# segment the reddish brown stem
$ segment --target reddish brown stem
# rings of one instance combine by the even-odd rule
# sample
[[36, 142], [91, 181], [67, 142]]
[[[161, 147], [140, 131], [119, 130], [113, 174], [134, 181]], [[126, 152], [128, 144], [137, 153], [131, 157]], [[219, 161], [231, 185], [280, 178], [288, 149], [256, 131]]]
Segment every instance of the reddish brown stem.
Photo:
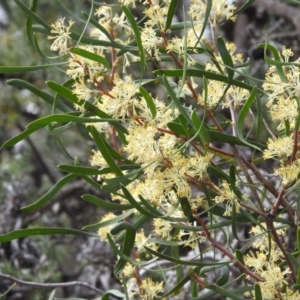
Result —
[[286, 260], [289, 266], [291, 273], [292, 280], [296, 283], [297, 282], [297, 278], [295, 268], [288, 255], [285, 248], [280, 239], [274, 226], [273, 217], [274, 219], [274, 217], [270, 215], [266, 218], [266, 222], [267, 226], [271, 233], [276, 243], [280, 249]]
[[[204, 231], [202, 235], [208, 239], [214, 248], [218, 249], [228, 257], [230, 258], [233, 263], [237, 265], [240, 269], [244, 271], [244, 273], [248, 275], [257, 281], [263, 282], [265, 280], [256, 274], [249, 270], [246, 266], [236, 259], [236, 257], [230, 252], [216, 241], [211, 235], [206, 225], [200, 216], [197, 216], [196, 219], [198, 223], [202, 226], [203, 230]], [[195, 216], [198, 212], [194, 212]]]

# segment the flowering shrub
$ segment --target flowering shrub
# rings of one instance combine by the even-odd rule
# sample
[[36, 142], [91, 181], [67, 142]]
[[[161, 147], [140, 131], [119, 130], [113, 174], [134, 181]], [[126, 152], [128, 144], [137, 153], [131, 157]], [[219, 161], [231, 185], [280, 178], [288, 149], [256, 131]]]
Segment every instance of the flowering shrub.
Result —
[[[267, 43], [261, 45], [265, 52], [265, 61], [271, 64], [262, 87], [256, 87], [245, 70], [246, 63], [241, 54], [236, 53], [235, 45], [215, 36], [217, 27], [226, 20], [234, 20], [238, 10], [226, 1], [192, 0], [187, 12], [189, 19], [181, 23], [172, 22], [178, 1], [166, 0], [131, 1], [119, 0], [119, 5], [100, 6], [89, 15], [84, 15], [91, 29], [88, 36], [76, 33], [71, 29], [75, 22], [61, 18], [49, 27], [37, 15], [34, 10], [20, 5], [30, 18], [27, 25], [29, 37], [36, 49], [40, 51], [33, 31], [45, 32], [52, 43], [51, 49], [68, 60], [64, 63], [69, 80], [63, 84], [47, 81], [47, 86], [57, 94], [50, 97], [54, 114], [30, 123], [25, 131], [5, 143], [2, 147], [10, 147], [37, 130], [48, 126], [48, 130], [64, 130], [67, 126], [58, 124], [72, 122], [85, 124], [95, 147], [88, 166], [82, 165], [76, 158], [73, 165], [60, 165], [59, 170], [69, 173], [54, 186], [51, 191], [34, 203], [24, 207], [22, 211], [32, 211], [47, 203], [60, 188], [78, 176], [97, 188], [111, 193], [112, 202], [83, 194], [82, 199], [109, 211], [97, 224], [88, 225], [79, 233], [87, 235], [97, 231], [100, 239], [108, 242], [117, 256], [114, 274], [122, 282], [125, 298], [153, 299], [178, 296], [188, 285], [192, 299], [210, 299], [215, 295], [236, 299], [299, 299], [299, 264], [300, 234], [298, 230], [298, 203], [295, 199], [300, 169], [299, 154], [299, 61], [290, 62], [293, 52], [285, 47], [280, 52], [273, 46]], [[34, 234], [72, 234], [78, 231], [62, 228], [39, 228], [15, 231], [0, 237], [0, 242]], [[270, 135], [266, 143], [258, 138], [263, 126], [262, 112], [267, 108], [272, 125], [264, 124]], [[287, 250], [285, 236], [288, 229], [297, 237], [294, 251]], [[275, 166], [273, 174], [269, 174], [265, 169], [265, 160], [272, 160]], [[172, 283], [166, 281], [170, 268], [175, 271], [176, 281]], [[249, 238], [242, 238], [239, 229], [249, 225]], [[139, 19], [135, 17], [137, 5], [143, 5], [143, 16]], [[59, 95], [73, 103], [73, 111], [60, 100]], [[13, 72], [13, 67], [1, 67], [0, 72]], [[184, 246], [191, 250], [185, 258], [181, 252]], [[109, 290], [103, 299], [114, 293]], [[32, 20], [39, 24], [32, 27]]]

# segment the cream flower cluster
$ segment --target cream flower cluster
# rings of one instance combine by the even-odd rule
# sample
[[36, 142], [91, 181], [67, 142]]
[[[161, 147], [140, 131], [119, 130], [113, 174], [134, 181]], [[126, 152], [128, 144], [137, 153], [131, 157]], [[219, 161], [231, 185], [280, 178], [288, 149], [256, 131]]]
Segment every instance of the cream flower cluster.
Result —
[[[213, 166], [214, 154], [207, 149], [195, 138], [190, 140], [170, 130], [169, 124], [179, 122], [189, 128], [190, 124], [184, 124], [181, 112], [172, 104], [151, 94], [143, 95], [141, 88], [147, 87], [147, 80], [134, 79], [135, 68], [133, 64], [139, 61], [140, 57], [134, 49], [133, 53], [126, 52], [119, 54], [115, 48], [80, 44], [75, 47], [111, 59], [111, 70], [98, 62], [69, 52], [72, 42], [70, 36], [73, 22], [69, 21], [68, 26], [64, 26], [64, 18], [51, 25], [54, 41], [50, 49], [62, 55], [69, 54], [67, 75], [74, 80], [72, 92], [82, 102], [91, 101], [97, 109], [122, 122], [128, 132], [123, 139], [119, 136], [114, 127], [106, 123], [93, 124], [117, 152], [141, 167], [141, 172], [130, 177], [126, 189], [141, 206], [144, 199], [164, 217], [154, 217], [152, 235], [168, 241], [185, 241], [184, 245], [193, 248], [203, 239], [203, 235], [192, 230], [174, 229], [174, 223], [184, 226], [193, 226], [181, 204], [183, 200], [188, 202], [194, 216], [197, 210], [204, 207], [207, 202], [204, 198], [202, 190], [195, 192], [196, 187], [208, 181], [214, 195], [210, 200], [224, 207], [224, 217], [231, 217], [233, 207], [239, 212], [243, 200], [247, 200], [247, 195], [237, 196], [230, 184], [225, 179], [215, 185], [209, 179], [209, 168]], [[134, 7], [142, 1], [144, 17], [141, 28], [141, 39], [147, 58], [155, 64], [159, 64], [163, 56], [170, 55], [180, 68], [188, 47], [194, 51], [187, 55], [187, 66], [191, 67], [198, 63], [194, 55], [195, 48], [209, 42], [199, 38], [207, 6], [206, 1], [192, 0], [188, 13], [194, 26], [185, 30], [184, 37], [169, 37], [169, 30], [165, 30], [167, 17], [171, 1], [167, 0], [135, 1], [119, 0], [122, 5]], [[268, 105], [272, 120], [279, 121], [278, 130], [284, 129], [287, 123], [292, 131], [295, 127], [299, 109], [297, 100], [300, 95], [299, 73], [300, 67], [288, 65], [283, 70], [283, 77], [274, 66], [269, 69], [263, 87], [268, 94]], [[250, 97], [247, 90], [215, 80], [208, 80], [207, 90], [198, 91], [194, 77], [183, 83], [181, 91], [197, 100], [198, 106], [205, 107], [211, 112], [219, 105], [223, 109], [232, 108], [237, 109]], [[267, 281], [260, 284], [265, 294], [265, 299], [272, 299], [286, 283], [285, 278], [289, 270], [282, 271], [278, 264], [282, 259], [280, 252], [273, 244], [268, 249], [264, 238], [253, 245], [259, 252], [247, 257], [246, 263]], [[287, 185], [296, 180], [300, 170], [300, 158], [289, 161], [294, 151], [294, 134], [270, 138], [267, 143], [268, 149], [264, 151], [264, 159], [275, 158], [279, 160], [280, 166], [274, 173], [282, 178], [282, 184]], [[115, 43], [125, 45], [135, 45], [133, 31], [126, 18], [124, 13], [116, 14], [112, 6], [102, 6], [95, 12], [101, 26], [108, 32]], [[163, 292], [163, 282], [155, 283], [149, 278], [138, 280], [134, 267], [128, 263], [123, 272], [124, 277], [129, 279], [125, 283], [133, 297], [138, 294], [144, 299], [154, 299]], [[235, 5], [229, 5], [223, 0], [219, 1], [215, 0], [212, 4], [209, 21], [212, 30], [223, 20], [234, 19]], [[148, 257], [145, 246], [157, 252], [158, 247], [144, 231], [137, 232], [134, 249], [138, 260], [140, 256]], [[214, 55], [215, 63], [207, 63], [204, 70], [223, 76], [227, 71], [220, 54], [216, 51]], [[101, 239], [106, 240], [110, 231], [117, 222], [113, 222], [117, 216], [110, 212], [100, 222], [108, 225], [100, 228], [98, 232]], [[91, 165], [101, 169], [109, 167], [101, 152], [94, 150], [91, 157]], [[235, 53], [237, 47], [232, 43], [225, 44], [235, 66], [244, 63], [242, 56]], [[99, 28], [93, 28], [90, 36], [102, 42], [111, 41]], [[129, 204], [121, 189], [113, 192], [112, 199], [117, 199], [123, 204]], [[101, 175], [104, 187], [116, 177], [115, 173]], [[282, 53], [282, 60], [286, 62], [293, 53], [285, 48]], [[185, 113], [191, 116], [193, 111], [190, 107], [182, 106]], [[155, 108], [155, 115], [150, 108], [148, 97]], [[129, 215], [139, 214], [139, 210], [131, 209]], [[85, 114], [84, 105], [75, 107]], [[123, 75], [119, 67], [123, 58]], [[131, 175], [129, 171], [124, 171], [124, 175]], [[127, 74], [128, 67], [132, 73]], [[270, 252], [272, 259], [268, 259]]]

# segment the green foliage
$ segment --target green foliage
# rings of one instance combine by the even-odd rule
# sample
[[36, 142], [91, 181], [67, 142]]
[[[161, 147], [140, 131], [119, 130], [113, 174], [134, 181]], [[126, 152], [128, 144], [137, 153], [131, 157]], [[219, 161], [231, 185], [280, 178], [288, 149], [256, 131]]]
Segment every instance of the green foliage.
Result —
[[[118, 259], [113, 271], [115, 277], [122, 281], [126, 297], [139, 297], [143, 299], [155, 299], [182, 294], [188, 281], [191, 285], [191, 299], [210, 299], [215, 296], [237, 299], [293, 298], [299, 287], [298, 255], [300, 234], [294, 217], [298, 212], [296, 203], [288, 203], [290, 189], [296, 188], [300, 172], [299, 151], [299, 93], [298, 78], [300, 73], [299, 61], [289, 62], [290, 52], [286, 49], [279, 51], [267, 42], [263, 44], [266, 62], [271, 66], [261, 87], [256, 86], [247, 70], [239, 76], [239, 68], [247, 63], [235, 52], [235, 46], [219, 37], [210, 42], [203, 37], [204, 27], [209, 26], [213, 34], [223, 20], [234, 18], [235, 8], [231, 6], [219, 8], [215, 1], [195, 2], [188, 11], [191, 21], [174, 25], [172, 20], [177, 8], [177, 1], [163, 2], [159, 6], [152, 3], [143, 3], [146, 17], [140, 19], [135, 16], [134, 1], [122, 1], [122, 6], [101, 6], [96, 10], [97, 20], [91, 17], [95, 13], [92, 4], [90, 14], [84, 13], [85, 22], [80, 33], [73, 31], [73, 22], [60, 19], [50, 26], [38, 14], [39, 2], [34, 0], [30, 8], [20, 0], [14, 1], [27, 16], [26, 31], [30, 43], [42, 57], [46, 58], [36, 41], [49, 36], [52, 41], [51, 50], [58, 52], [58, 57], [47, 58], [48, 63], [31, 66], [1, 66], [0, 73], [5, 74], [28, 72], [61, 66], [65, 66], [66, 77], [47, 81], [48, 92], [21, 79], [10, 79], [7, 84], [26, 89], [53, 107], [51, 113], [29, 123], [23, 131], [3, 144], [2, 149], [11, 147], [42, 129], [47, 129], [47, 134], [59, 137], [72, 130], [74, 124], [82, 125], [87, 142], [92, 140], [94, 151], [89, 166], [75, 158], [73, 164], [60, 164], [57, 168], [68, 174], [59, 179], [42, 197], [21, 209], [25, 212], [32, 212], [46, 205], [68, 183], [79, 177], [94, 187], [110, 193], [114, 202], [88, 194], [82, 196], [82, 200], [109, 212], [98, 223], [85, 225], [82, 229], [47, 227], [23, 228], [1, 235], [0, 242], [5, 243], [25, 237], [53, 235], [73, 235], [96, 236], [108, 242]], [[272, 120], [279, 124], [269, 141], [259, 142], [259, 132], [253, 133], [252, 126], [263, 128], [261, 114], [265, 100]], [[298, 234], [294, 252], [287, 249], [283, 240], [284, 232], [289, 229]], [[174, 270], [175, 286], [163, 286], [163, 282], [154, 281], [155, 277], [165, 278], [168, 267]], [[271, 159], [276, 168], [273, 175], [262, 172], [266, 159]], [[252, 224], [249, 238], [240, 237], [239, 228]], [[110, 295], [124, 298], [124, 293], [110, 289], [100, 299], [109, 299]], [[184, 247], [194, 249], [195, 257], [183, 257]], [[205, 53], [210, 63], [200, 60], [198, 53]], [[88, 23], [93, 27], [90, 37], [85, 30]], [[147, 267], [155, 265], [153, 274]], [[190, 107], [185, 104], [186, 100], [194, 104]], [[276, 177], [276, 183], [270, 180], [271, 175]], [[165, 101], [156, 96], [163, 93]], [[252, 114], [255, 104], [258, 114]], [[230, 272], [233, 264], [237, 272]], [[239, 249], [232, 245], [238, 241]], [[48, 298], [54, 299], [55, 291]], [[60, 62], [61, 55], [66, 61]]]

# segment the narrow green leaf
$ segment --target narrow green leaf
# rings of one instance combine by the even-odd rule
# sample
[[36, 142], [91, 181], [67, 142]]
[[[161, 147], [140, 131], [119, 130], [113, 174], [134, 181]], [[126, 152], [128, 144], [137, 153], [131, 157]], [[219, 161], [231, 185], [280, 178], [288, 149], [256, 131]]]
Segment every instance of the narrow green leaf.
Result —
[[[161, 297], [161, 299], [167, 299], [167, 297], [173, 294], [173, 295], [177, 295], [177, 291], [181, 290], [184, 285], [191, 280], [190, 274], [188, 274], [184, 277], [182, 277], [181, 281], [176, 284], [173, 288]], [[195, 268], [192, 270], [196, 272], [196, 270], [199, 268]]]
[[[133, 164], [134, 163], [133, 162], [127, 159], [120, 154], [112, 147], [107, 143], [105, 139], [102, 139], [102, 142], [98, 140], [100, 134], [96, 129], [96, 136], [95, 140], [96, 144], [98, 147], [102, 147], [102, 144], [103, 142], [105, 145], [105, 146], [110, 154], [114, 159], [124, 163], [124, 162], [129, 164]], [[130, 168], [128, 165], [128, 169], [131, 168], [135, 169], [140, 167], [137, 165], [133, 166], [133, 165]], [[91, 134], [91, 131], [93, 126], [89, 126], [88, 129]]]
[[155, 257], [161, 258], [172, 262], [177, 264], [193, 266], [197, 266], [201, 267], [208, 266], [222, 265], [225, 263], [205, 263], [197, 261], [186, 261], [178, 259], [176, 259], [172, 257], [156, 251], [146, 246], [143, 247], [151, 254]]
[[[187, 231], [198, 232], [204, 231], [202, 227], [202, 226], [184, 225], [185, 224], [176, 223], [172, 223], [172, 227]], [[223, 222], [215, 223], [211, 225], [210, 226], [211, 229], [221, 228], [225, 226], [229, 226], [231, 223], [231, 221], [221, 221]]]
[[[32, 30], [33, 20], [28, 16], [27, 15], [26, 25], [26, 29], [28, 40], [29, 40], [31, 45], [35, 48], [34, 37], [33, 28]], [[31, 4], [29, 8], [30, 11], [35, 14], [37, 9], [38, 0], [35, 0], [31, 1]]]
[[146, 209], [147, 210], [152, 214], [157, 217], [163, 217], [164, 215], [150, 204], [150, 201], [148, 201], [141, 195], [139, 195], [139, 198]]
[[186, 244], [188, 242], [186, 241], [171, 241], [159, 239], [154, 238], [150, 238], [146, 240], [150, 243], [155, 243], [159, 245], [166, 246], [171, 246], [171, 247], [175, 246], [179, 247], [177, 246], [182, 246]]
[[[236, 259], [244, 265], [245, 265], [244, 258], [242, 252], [240, 250], [236, 249], [235, 252]], [[245, 274], [243, 270], [240, 268], [239, 269], [239, 270], [241, 274]]]
[[[227, 297], [228, 299], [235, 300], [244, 300], [245, 298], [240, 296], [239, 297], [237, 292], [236, 294], [233, 290], [229, 290], [228, 287], [220, 287], [214, 284], [210, 284], [210, 282], [206, 288], [210, 289], [216, 292], [217, 292], [217, 294], [222, 296], [225, 298]], [[249, 287], [245, 287], [245, 290], [249, 289], [247, 288]], [[242, 292], [241, 294], [243, 294]]]
[[[133, 226], [135, 229], [137, 231], [142, 228], [145, 224], [145, 223], [149, 221], [150, 219], [149, 217], [142, 215], [140, 215], [136, 217], [138, 219], [134, 222]], [[119, 243], [123, 241], [125, 236], [125, 234], [124, 232], [118, 236], [115, 240], [115, 243]]]
[[32, 133], [36, 131], [37, 130], [31, 129], [27, 129], [25, 130], [16, 136], [10, 139], [4, 143], [1, 147], [1, 149], [8, 148], [12, 146], [13, 146], [19, 142], [23, 140], [27, 137]]
[[[26, 89], [30, 91], [42, 99], [46, 102], [52, 105], [53, 105], [54, 101], [54, 97], [51, 95], [37, 88], [33, 85], [23, 80], [17, 79], [11, 79], [6, 81], [7, 84], [13, 86]], [[62, 111], [66, 113], [74, 111], [72, 109], [59, 100], [57, 104], [57, 107]]]
[[91, 195], [86, 194], [82, 196], [82, 199], [99, 207], [103, 208], [108, 211], [119, 211], [123, 210], [132, 209], [132, 205], [130, 204], [119, 204], [107, 201], [104, 200], [92, 195]]
[[144, 166], [132, 172], [128, 173], [125, 175], [114, 178], [108, 179], [104, 179], [104, 180], [106, 184], [104, 185], [102, 185], [102, 190], [111, 192], [115, 193], [117, 191], [121, 189], [121, 185], [127, 186], [125, 185], [127, 185], [136, 179], [137, 179], [140, 174], [147, 166]]
[[185, 197], [181, 197], [180, 199], [179, 197], [179, 202], [181, 206], [183, 212], [186, 217], [190, 220], [193, 218], [193, 215], [190, 204], [187, 198]]
[[101, 300], [109, 300], [110, 296], [112, 296], [120, 298], [125, 299], [125, 294], [121, 292], [120, 291], [115, 289], [112, 289], [108, 291], [102, 296]]
[[75, 104], [81, 105], [88, 111], [101, 118], [105, 118], [109, 119], [108, 123], [109, 122], [119, 130], [125, 133], [128, 133], [127, 129], [123, 126], [116, 120], [112, 119], [112, 117], [107, 114], [99, 109], [91, 103], [87, 101], [83, 100], [79, 100], [72, 92], [72, 91], [63, 86], [51, 81], [46, 82], [46, 83], [48, 87], [57, 93]]
[[[287, 80], [282, 67], [285, 65], [290, 65], [293, 63], [285, 62], [284, 62], [280, 60], [280, 56], [278, 51], [273, 45], [266, 43], [262, 44], [259, 44], [258, 48], [264, 48], [264, 60], [271, 65], [275, 65], [278, 75], [279, 75], [282, 82], [287, 82]], [[271, 51], [274, 56], [275, 59], [273, 59], [269, 58], [267, 54], [267, 50]]]
[[55, 298], [54, 299], [56, 291], [55, 289], [54, 289], [49, 296], [48, 300], [54, 300]]
[[0, 235], [0, 243], [4, 243], [9, 242], [13, 240], [30, 236], [39, 235], [53, 235], [57, 234], [68, 235], [75, 235], [96, 236], [95, 234], [79, 230], [72, 229], [66, 228], [60, 228], [52, 227], [50, 228], [34, 228], [15, 230], [3, 235]]
[[65, 62], [61, 62], [63, 63], [57, 63], [44, 65], [28, 66], [0, 66], [0, 72], [1, 74], [14, 73], [19, 73], [32, 71], [44, 69], [51, 68], [55, 66], [64, 65], [65, 65]]
[[243, 139], [247, 142], [246, 143], [242, 140], [241, 140], [237, 137], [214, 130], [207, 130], [208, 133], [211, 141], [212, 141], [231, 144], [236, 145], [241, 145], [245, 146], [249, 144], [248, 143], [255, 145], [257, 147], [262, 150], [266, 149], [266, 145], [261, 144], [255, 141], [254, 141], [247, 139]]
[[216, 283], [217, 283], [218, 286], [222, 286], [226, 284], [228, 282], [229, 278], [229, 270], [228, 266], [223, 266], [221, 269], [221, 274], [219, 278], [218, 278]]
[[103, 57], [94, 53], [90, 52], [80, 48], [70, 48], [69, 51], [77, 55], [81, 56], [90, 60], [95, 61], [103, 65], [108, 69], [110, 68], [110, 63]]
[[[197, 69], [189, 69], [187, 70], [186, 71], [186, 76], [189, 77], [201, 77], [205, 76], [205, 78], [227, 83], [230, 83], [228, 77], [226, 76], [203, 70]], [[168, 69], [160, 69], [153, 72], [155, 75], [159, 75], [161, 76], [163, 75], [167, 77], [182, 77], [183, 73], [183, 70], [179, 69], [174, 70]], [[244, 82], [233, 79], [231, 82], [231, 84], [250, 91], [253, 89], [253, 86], [245, 83]], [[258, 93], [264, 95], [266, 94], [263, 90], [259, 89], [257, 89]]]
[[131, 263], [132, 265], [140, 267], [146, 266], [152, 263], [157, 260], [156, 258], [151, 260], [145, 261], [138, 261], [134, 259], [133, 259], [126, 255], [121, 251], [119, 249], [116, 245], [112, 238], [109, 234], [107, 234], [107, 238], [109, 243], [110, 243], [112, 249], [115, 254], [124, 260]]
[[37, 209], [44, 205], [52, 199], [66, 184], [77, 177], [78, 176], [73, 174], [69, 174], [67, 175], [61, 179], [54, 185], [51, 188], [48, 192], [35, 202], [31, 204], [21, 208], [22, 211], [29, 212]]
[[116, 121], [113, 119], [102, 119], [96, 118], [82, 117], [76, 116], [69, 114], [55, 114], [57, 115], [52, 115], [41, 118], [28, 124], [27, 127], [29, 129], [33, 129], [37, 130], [42, 128], [54, 122], [62, 122], [67, 123], [65, 122], [85, 123], [90, 123], [107, 122]]
[[70, 35], [70, 36], [73, 40], [77, 42], [80, 38], [80, 42], [83, 44], [97, 46], [112, 47], [118, 49], [122, 49], [126, 51], [128, 51], [137, 50], [135, 49], [126, 45], [123, 45], [117, 42], [113, 41], [108, 41], [100, 39], [88, 38], [90, 37], [82, 36], [81, 38], [81, 34], [76, 33], [72, 31]]
[[[207, 0], [206, 4], [206, 8], [205, 15], [203, 20], [202, 27], [201, 31], [193, 48], [192, 51], [194, 51], [199, 43], [204, 33], [208, 23], [211, 10], [212, 6], [212, 0]], [[197, 33], [194, 28], [194, 23], [195, 22], [191, 21], [191, 26], [193, 29], [195, 36], [197, 36]], [[202, 54], [203, 53], [207, 53], [210, 54], [210, 51], [207, 50], [202, 48], [203, 50]], [[184, 26], [186, 29], [189, 25], [189, 22], [185, 22]]]
[[[136, 232], [133, 226], [127, 222], [123, 222], [118, 224], [113, 228], [111, 230], [111, 234], [115, 235], [119, 233], [124, 230], [125, 230], [125, 236], [123, 246], [121, 252], [122, 250], [123, 255], [128, 256], [130, 256], [131, 251], [134, 246], [135, 240]], [[117, 278], [119, 274], [122, 271], [125, 266], [127, 262], [125, 259], [119, 258], [119, 260], [117, 264], [114, 269], [114, 274]]]
[[115, 225], [119, 222], [124, 220], [129, 217], [129, 216], [133, 214], [134, 210], [132, 209], [107, 221], [105, 221], [98, 223], [85, 226], [81, 229], [89, 231], [95, 231], [100, 229], [101, 228], [106, 227], [110, 225]]
[[238, 236], [237, 228], [236, 211], [236, 207], [235, 203], [233, 203], [232, 208], [231, 218], [232, 220], [232, 231], [233, 235], [236, 239], [240, 241], [240, 238]]
[[252, 104], [255, 99], [256, 94], [257, 90], [256, 86], [254, 86], [252, 91], [248, 99], [241, 110], [238, 118], [237, 127], [237, 134], [240, 140], [250, 147], [258, 150], [261, 151], [261, 149], [252, 143], [249, 142], [244, 138], [243, 133], [244, 125], [244, 121], [248, 112], [250, 109]]
[[255, 300], [263, 300], [263, 299], [260, 286], [257, 282], [255, 285], [254, 291], [255, 289]]
[[256, 0], [249, 0], [245, 2], [240, 8], [235, 11], [233, 15], [237, 15], [241, 12], [245, 10], [252, 5], [255, 1]]
[[[179, 264], [175, 264], [174, 267], [176, 272], [176, 276], [177, 280], [176, 279], [176, 284], [179, 284], [184, 276], [183, 266]], [[176, 259], [180, 259], [179, 249], [178, 245], [176, 246], [172, 246], [171, 251], [172, 253], [172, 257]], [[180, 294], [179, 293], [181, 292], [182, 288], [178, 289], [177, 289], [176, 293]], [[179, 230], [177, 230], [177, 235], [179, 232]], [[176, 231], [174, 235], [175, 237], [176, 235]]]
[[194, 130], [190, 128], [186, 130], [182, 125], [182, 124], [177, 123], [173, 122], [169, 122], [168, 124], [167, 122], [167, 127], [173, 132], [183, 136], [190, 136], [194, 133]]
[[149, 217], [155, 218], [158, 216], [154, 215], [147, 210], [142, 207], [134, 198], [126, 188], [122, 185], [121, 187], [124, 195], [125, 197], [132, 206], [142, 214]]
[[90, 126], [89, 130], [98, 148], [106, 162], [111, 168], [118, 176], [122, 176], [123, 174], [121, 170], [117, 164], [115, 162], [110, 153], [106, 143], [105, 143], [103, 138], [101, 134], [98, 132], [94, 126]]
[[14, 0], [17, 5], [23, 10], [28, 17], [29, 17], [34, 21], [42, 26], [50, 33], [51, 29], [52, 28], [48, 25], [37, 15], [25, 5], [24, 4], [22, 1], [18, 0]]
[[186, 120], [195, 130], [194, 125], [187, 113], [184, 107], [180, 102], [170, 85], [166, 77], [167, 76], [163, 76], [163, 80], [164, 86], [169, 94], [173, 103], [174, 103], [176, 107]]
[[112, 42], [114, 42], [114, 40], [111, 35], [106, 29], [106, 28], [101, 25], [98, 21], [90, 17], [90, 16], [83, 12], [84, 13], [82, 13], [85, 19], [90, 21], [88, 22], [90, 23], [95, 27], [99, 29], [102, 33], [104, 33], [107, 38]]
[[209, 145], [210, 141], [210, 137], [208, 131], [207, 131], [203, 120], [202, 122], [199, 118], [196, 110], [194, 110], [192, 114], [191, 118], [194, 124], [194, 125], [197, 129], [197, 131], [196, 132], [200, 139], [204, 148], [205, 148]]
[[[232, 293], [234, 296], [234, 298], [229, 297], [226, 299], [245, 300], [245, 298], [237, 295], [241, 295], [245, 294], [245, 293], [253, 290], [255, 288], [251, 286], [245, 286], [240, 288], [232, 289], [232, 284], [233, 286], [234, 282], [230, 282], [223, 287], [223, 289], [225, 288], [231, 291], [231, 295]], [[189, 300], [209, 300], [213, 299], [216, 295], [220, 296], [219, 292], [215, 292], [217, 291], [215, 287], [214, 289], [208, 292], [204, 293], [204, 295], [193, 298]], [[210, 288], [212, 287], [207, 287]]]
[[146, 101], [149, 108], [151, 112], [153, 119], [156, 117], [156, 108], [153, 100], [151, 96], [144, 87], [140, 86], [139, 89], [140, 92]]
[[224, 41], [221, 37], [218, 37], [217, 40], [217, 47], [220, 55], [225, 66], [228, 76], [229, 83], [231, 83], [234, 75], [234, 71], [233, 69], [234, 67], [233, 62], [231, 56], [226, 47], [226, 45]]
[[135, 37], [139, 51], [140, 60], [141, 66], [141, 78], [143, 78], [144, 73], [146, 65], [146, 59], [145, 52], [143, 47], [141, 38], [140, 31], [137, 24], [135, 19], [131, 12], [126, 6], [122, 6], [122, 9], [126, 16], [128, 21], [132, 27], [133, 31], [134, 31]]
[[92, 176], [96, 176], [102, 174], [101, 170], [96, 169], [91, 167], [87, 167], [70, 165], [59, 165], [58, 168], [64, 172], [75, 174], [81, 176], [79, 175]]
[[0, 300], [5, 300], [7, 295], [9, 294], [12, 289], [16, 286], [16, 283], [13, 283], [6, 291], [1, 293], [0, 298]]
[[[298, 261], [294, 256], [294, 255], [288, 252], [287, 251], [287, 256], [288, 256], [292, 264], [295, 268], [296, 269], [300, 268], [300, 265]], [[286, 261], [283, 262], [286, 263]]]
[[166, 33], [167, 31], [170, 27], [172, 23], [173, 18], [179, 2], [178, 0], [171, 0], [170, 4], [169, 5], [169, 9], [168, 11], [166, 23], [165, 29]]

